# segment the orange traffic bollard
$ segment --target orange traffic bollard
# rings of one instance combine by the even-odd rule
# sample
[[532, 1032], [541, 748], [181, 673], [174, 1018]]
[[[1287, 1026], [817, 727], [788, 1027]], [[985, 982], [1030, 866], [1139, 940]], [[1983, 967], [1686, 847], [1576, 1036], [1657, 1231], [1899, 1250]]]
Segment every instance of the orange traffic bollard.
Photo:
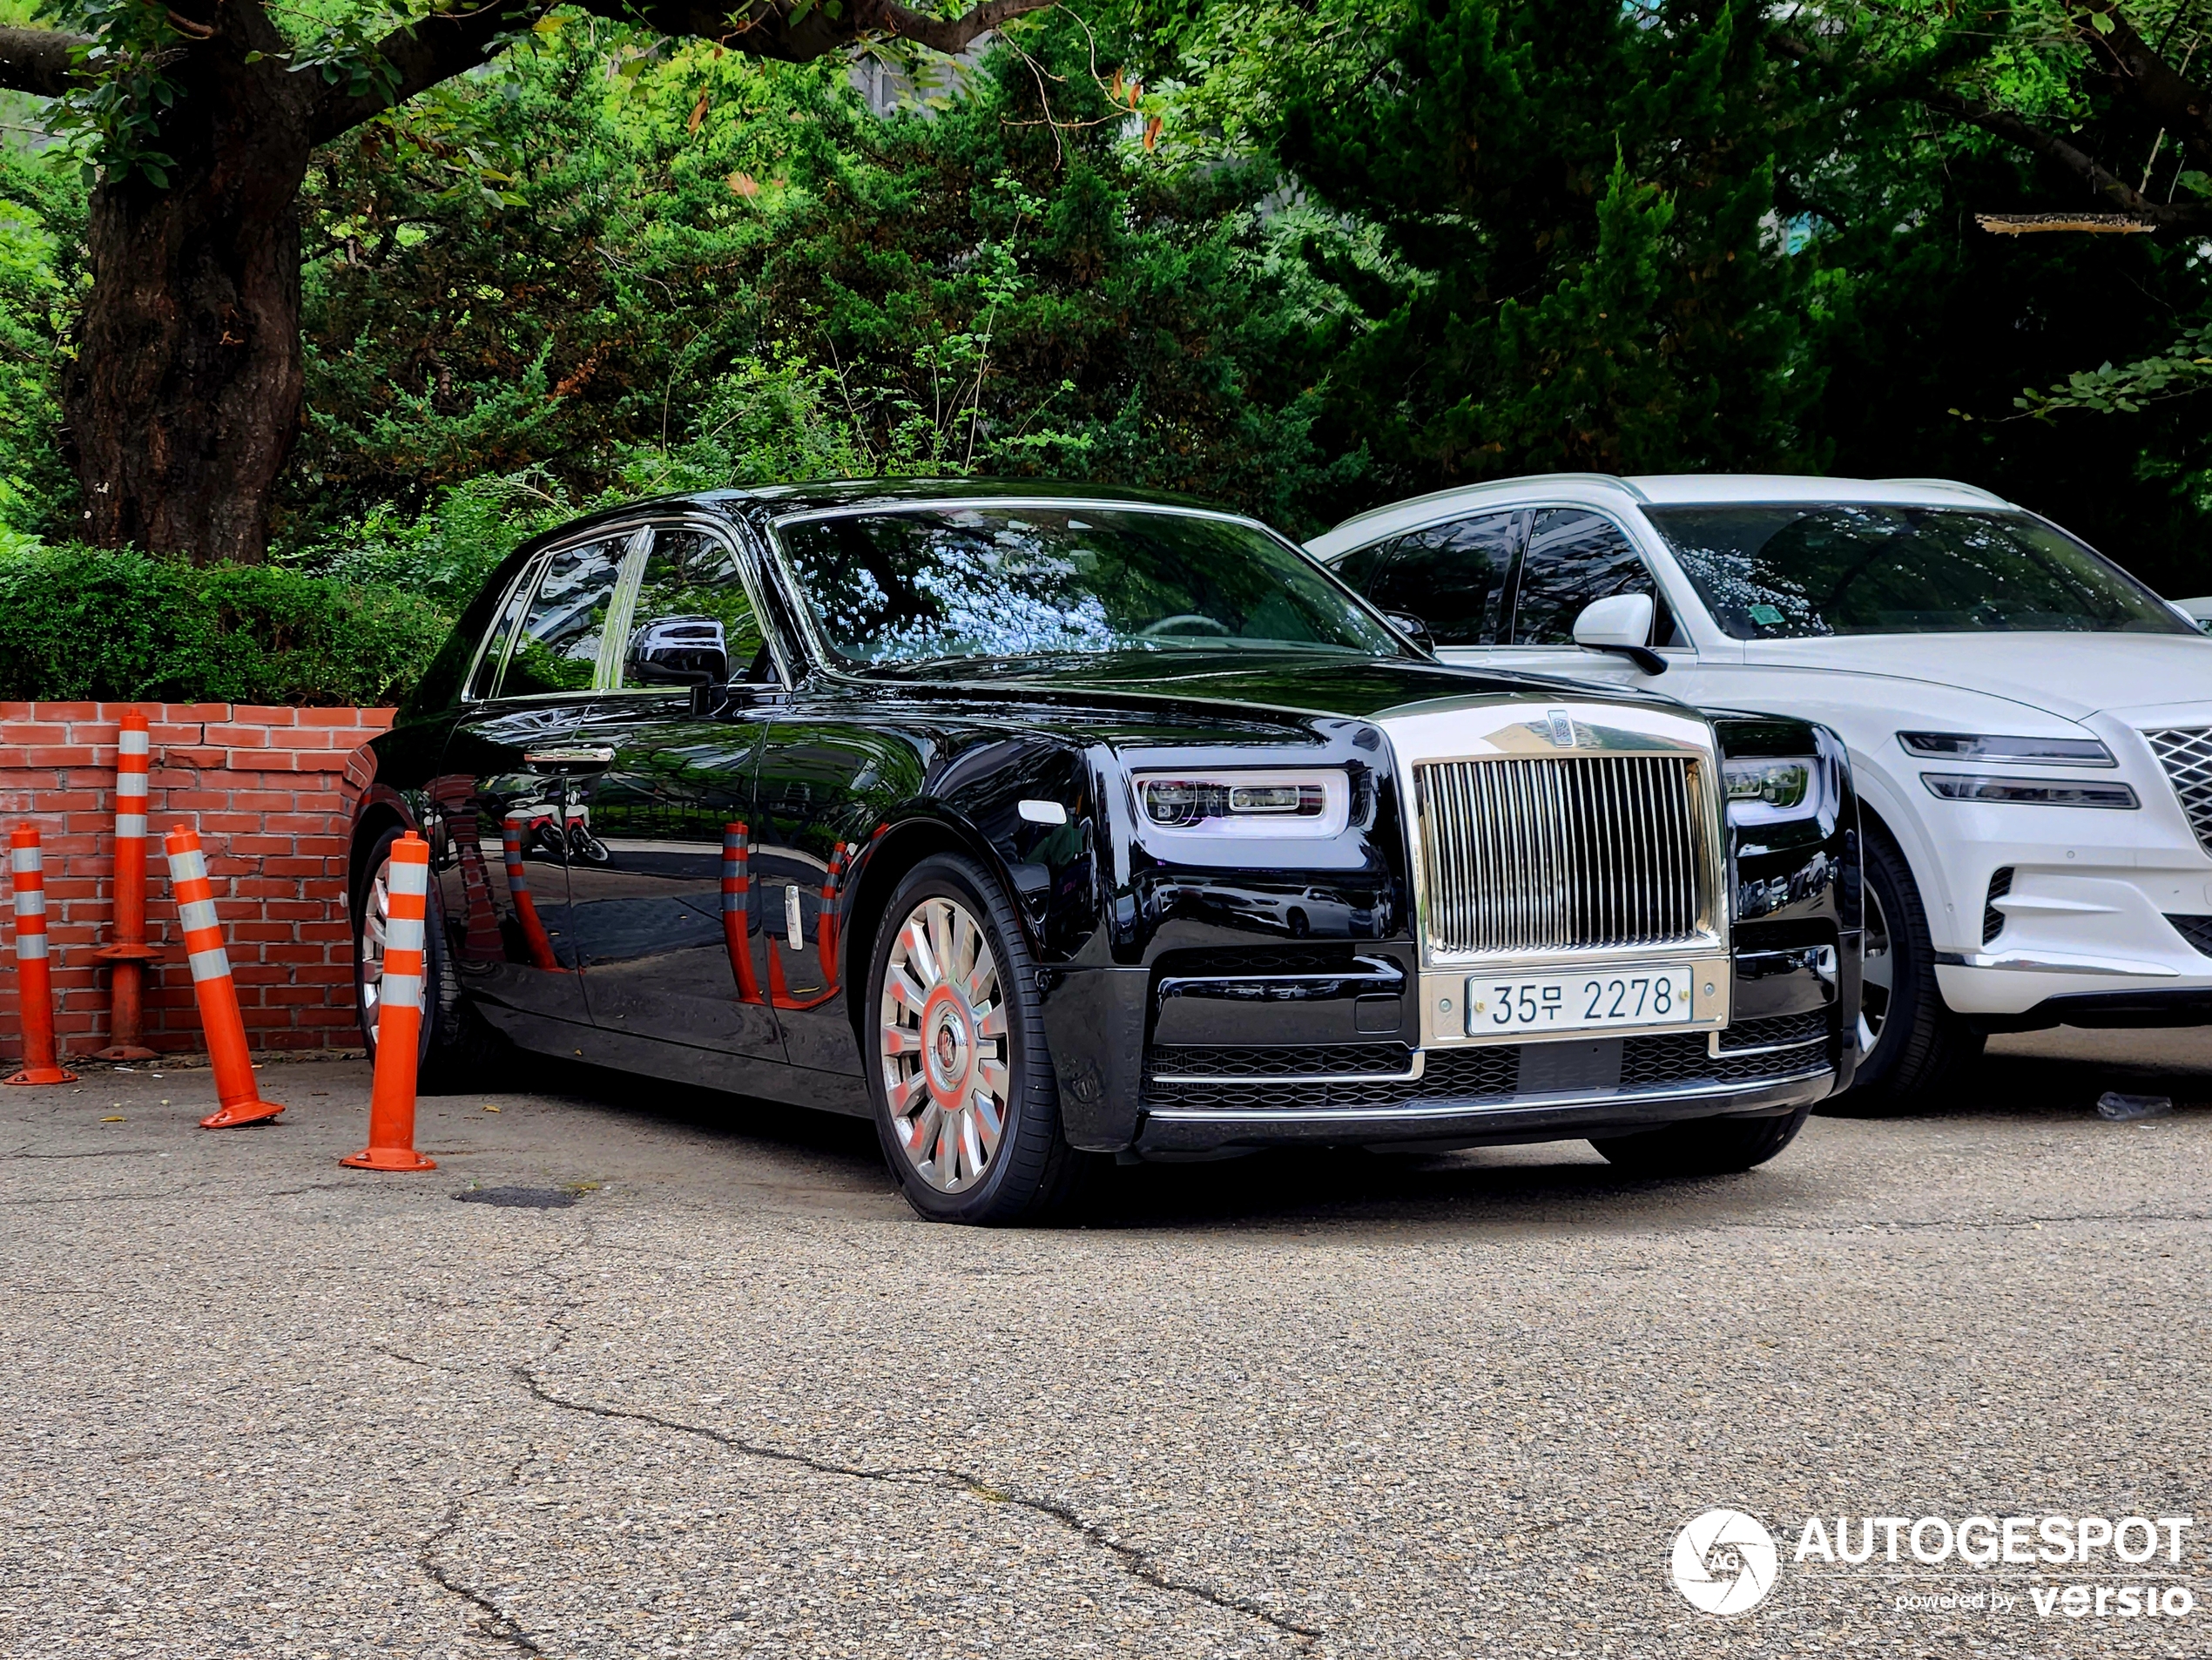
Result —
[[173, 827], [165, 839], [165, 851], [203, 1028], [217, 1087], [219, 1110], [199, 1122], [204, 1129], [235, 1127], [273, 1119], [285, 1107], [260, 1099], [235, 988], [218, 921], [205, 859], [197, 833], [182, 825]]
[[96, 1052], [96, 1058], [115, 1063], [155, 1058], [155, 1052], [143, 1045], [143, 987], [146, 964], [159, 960], [161, 952], [145, 941], [147, 797], [150, 759], [149, 726], [142, 712], [134, 706], [125, 711], [118, 730], [115, 800], [112, 941], [92, 955], [111, 963], [110, 1044]]
[[750, 894], [748, 827], [744, 822], [730, 822], [724, 828], [721, 884], [721, 916], [727, 951], [742, 1002], [758, 1004], [763, 1001], [754, 969], [750, 944]]
[[37, 829], [24, 826], [14, 830], [10, 839], [16, 921], [15, 951], [17, 955], [19, 1002], [24, 1041], [24, 1066], [4, 1082], [12, 1085], [56, 1084], [75, 1081], [77, 1076], [59, 1065], [54, 1021], [46, 930], [41, 847]]
[[520, 818], [508, 818], [502, 824], [502, 840], [507, 876], [516, 914], [535, 966], [542, 970], [558, 971], [560, 967], [536, 907], [529, 887], [523, 842], [523, 823]]
[[388, 904], [376, 1030], [368, 1146], [338, 1161], [347, 1167], [388, 1171], [421, 1171], [436, 1169], [435, 1162], [417, 1153], [413, 1146], [422, 1011], [422, 989], [428, 860], [428, 843], [410, 831], [392, 847], [387, 877]]
[[837, 961], [838, 936], [837, 910], [842, 882], [846, 844], [840, 840], [834, 845], [819, 893], [817, 930], [819, 959], [826, 986], [834, 987], [837, 982]]

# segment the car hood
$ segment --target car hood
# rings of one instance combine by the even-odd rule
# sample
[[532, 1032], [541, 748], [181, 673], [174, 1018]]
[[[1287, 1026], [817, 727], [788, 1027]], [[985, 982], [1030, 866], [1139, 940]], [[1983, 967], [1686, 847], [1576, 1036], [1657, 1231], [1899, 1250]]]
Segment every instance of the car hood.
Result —
[[1305, 653], [1178, 651], [1025, 658], [987, 665], [970, 661], [908, 665], [869, 675], [867, 680], [954, 691], [1000, 700], [1011, 694], [1047, 697], [1056, 702], [1103, 700], [1125, 706], [1129, 702], [1366, 719], [1440, 699], [1476, 697], [1644, 705], [1684, 712], [1675, 699], [1548, 677], [1500, 674], [1412, 659], [1342, 659]]
[[1744, 649], [1746, 664], [1876, 677], [1986, 693], [2074, 720], [2101, 711], [2212, 701], [2212, 638], [2187, 635], [1988, 632], [1850, 637], [1749, 643]]

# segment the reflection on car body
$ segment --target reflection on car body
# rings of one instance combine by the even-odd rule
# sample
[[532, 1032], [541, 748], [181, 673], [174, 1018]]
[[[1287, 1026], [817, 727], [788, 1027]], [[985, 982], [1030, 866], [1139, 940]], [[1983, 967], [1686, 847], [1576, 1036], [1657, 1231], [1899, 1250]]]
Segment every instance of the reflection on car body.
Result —
[[[430, 836], [435, 869], [430, 1065], [456, 1064], [500, 1037], [548, 1053], [875, 1119], [890, 1164], [925, 1215], [988, 1222], [1049, 1210], [1096, 1157], [1204, 1157], [1284, 1143], [1459, 1144], [1587, 1136], [1616, 1161], [1651, 1169], [1738, 1169], [1772, 1155], [1854, 1063], [1839, 1012], [1856, 1000], [1855, 798], [1835, 741], [1807, 723], [1705, 715], [1649, 694], [1610, 695], [1440, 665], [1276, 535], [1247, 518], [1143, 495], [1024, 486], [880, 482], [698, 494], [600, 515], [519, 550], [495, 577], [395, 728], [379, 741], [353, 837], [364, 1017], [374, 1040], [381, 862], [404, 827]], [[1670, 989], [1589, 1014], [1569, 1043], [1487, 1030], [1474, 1011], [1487, 981], [1543, 983], [1579, 974], [1620, 975]], [[1782, 807], [1734, 801], [1782, 768], [1803, 786]], [[565, 584], [557, 608], [530, 597], [551, 571]]]

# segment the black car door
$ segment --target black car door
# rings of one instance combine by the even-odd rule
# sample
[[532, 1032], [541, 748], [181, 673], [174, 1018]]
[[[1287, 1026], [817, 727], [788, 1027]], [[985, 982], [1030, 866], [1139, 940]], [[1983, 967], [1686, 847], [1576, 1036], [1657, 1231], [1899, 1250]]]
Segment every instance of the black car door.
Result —
[[570, 921], [569, 856], [579, 835], [577, 786], [594, 764], [574, 736], [598, 687], [613, 671], [607, 631], [634, 527], [599, 531], [548, 550], [528, 564], [502, 604], [464, 690], [463, 706], [425, 794], [444, 943], [457, 979], [490, 1020], [533, 1047], [559, 1047], [564, 1041], [556, 1022], [583, 1026], [589, 1019]]
[[[701, 517], [660, 520], [632, 550], [633, 577], [624, 589], [615, 683], [582, 717], [575, 743], [607, 759], [585, 786], [588, 835], [570, 847], [571, 911], [593, 1022], [603, 1032], [779, 1063], [784, 1056], [777, 1016], [770, 1000], [749, 814], [765, 716], [783, 690], [774, 653], [768, 650], [742, 556], [725, 529]], [[745, 1076], [713, 1068], [709, 1074], [725, 1087], [744, 1090]]]

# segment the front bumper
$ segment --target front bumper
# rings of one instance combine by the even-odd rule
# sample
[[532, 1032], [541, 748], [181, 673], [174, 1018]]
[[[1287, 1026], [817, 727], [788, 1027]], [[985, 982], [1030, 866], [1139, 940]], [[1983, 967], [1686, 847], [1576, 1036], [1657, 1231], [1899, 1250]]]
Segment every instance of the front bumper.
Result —
[[[1694, 1117], [1787, 1113], [1848, 1086], [1857, 1052], [1844, 1010], [1857, 1009], [1856, 936], [1844, 943], [1738, 953], [1731, 974], [1739, 1017], [1725, 1029], [1644, 1029], [1619, 1036], [1428, 1047], [1401, 990], [1417, 982], [1410, 945], [1252, 952], [1250, 970], [1185, 954], [1150, 968], [1056, 972], [1045, 994], [1045, 1025], [1059, 1077], [1063, 1129], [1078, 1148], [1177, 1157], [1278, 1144], [1426, 1142], [1461, 1145], [1604, 1136]], [[1390, 1030], [1378, 1030], [1386, 1011], [1400, 1016]]]

